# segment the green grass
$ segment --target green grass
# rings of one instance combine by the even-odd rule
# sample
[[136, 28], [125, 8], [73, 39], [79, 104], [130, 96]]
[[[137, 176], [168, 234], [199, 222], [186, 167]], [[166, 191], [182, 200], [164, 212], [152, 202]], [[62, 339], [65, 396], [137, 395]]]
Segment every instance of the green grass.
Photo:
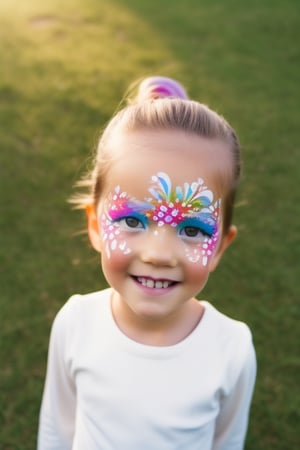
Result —
[[203, 295], [224, 312], [247, 322], [253, 330], [259, 366], [246, 449], [251, 450], [297, 450], [300, 446], [298, 434], [299, 410], [298, 376], [299, 370], [299, 271], [300, 249], [299, 216], [299, 131], [300, 5], [298, 0], [209, 1], [205, 0], [59, 0], [0, 0], [0, 115], [1, 251], [0, 430], [0, 448], [4, 450], [34, 450], [38, 415], [44, 378], [49, 329], [55, 313], [71, 294], [99, 289], [105, 285], [96, 256], [88, 245], [87, 237], [75, 234], [84, 227], [84, 218], [69, 209], [66, 200], [72, 192], [72, 185], [89, 164], [90, 155], [101, 129], [116, 108], [126, 88], [134, 79], [150, 74], [161, 74], [178, 78], [186, 85], [190, 94], [223, 114], [237, 129], [243, 145], [244, 173], [235, 218], [240, 231], [238, 240], [225, 256], [223, 263], [211, 279]]

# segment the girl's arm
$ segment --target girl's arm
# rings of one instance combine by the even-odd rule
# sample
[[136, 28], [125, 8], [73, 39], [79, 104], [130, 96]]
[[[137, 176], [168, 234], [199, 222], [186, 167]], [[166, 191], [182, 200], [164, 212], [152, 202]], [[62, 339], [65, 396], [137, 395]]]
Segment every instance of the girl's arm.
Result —
[[214, 442], [212, 450], [243, 450], [247, 430], [250, 406], [253, 392], [256, 374], [256, 358], [252, 341], [249, 346], [248, 353], [238, 379], [229, 395], [223, 399], [219, 416], [216, 423]]
[[47, 372], [40, 416], [38, 439], [38, 450], [71, 450], [74, 432], [74, 428], [76, 405], [76, 392], [74, 383], [70, 376], [67, 360], [68, 340], [67, 338], [68, 320], [65, 313], [68, 308], [68, 304], [66, 304], [56, 317], [52, 329], [49, 348]]

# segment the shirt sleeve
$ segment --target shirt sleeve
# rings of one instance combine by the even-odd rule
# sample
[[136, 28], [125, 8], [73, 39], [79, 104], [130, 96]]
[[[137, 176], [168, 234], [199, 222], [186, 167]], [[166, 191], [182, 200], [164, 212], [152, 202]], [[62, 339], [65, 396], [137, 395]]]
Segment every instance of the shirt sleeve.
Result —
[[256, 377], [256, 356], [252, 340], [250, 340], [242, 368], [238, 376], [237, 380], [229, 394], [222, 399], [220, 412], [216, 424], [214, 442], [212, 450], [243, 450], [248, 424], [250, 406]]
[[72, 446], [73, 437], [75, 425], [76, 405], [76, 394], [75, 385], [70, 375], [70, 371], [68, 365], [67, 352], [69, 344], [68, 339], [69, 321], [67, 316], [71, 305], [67, 303], [58, 314], [53, 324], [50, 339], [46, 379], [45, 384], [40, 415], [38, 435], [38, 450], [70, 450]]

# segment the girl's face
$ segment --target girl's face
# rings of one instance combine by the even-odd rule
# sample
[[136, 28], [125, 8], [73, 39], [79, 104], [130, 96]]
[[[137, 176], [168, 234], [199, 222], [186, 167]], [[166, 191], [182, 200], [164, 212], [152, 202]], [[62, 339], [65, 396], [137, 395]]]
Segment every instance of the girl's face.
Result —
[[216, 266], [221, 255], [228, 243], [222, 238], [222, 191], [226, 175], [230, 170], [230, 154], [225, 144], [218, 141], [206, 139], [176, 131], [141, 131], [128, 134], [117, 134], [110, 143], [110, 149], [115, 158], [107, 176], [106, 185], [97, 210], [97, 219], [98, 229], [91, 240], [95, 248], [101, 251], [103, 272], [108, 282], [119, 295], [119, 298], [129, 311], [139, 317], [157, 319], [176, 316], [194, 296], [203, 289], [210, 273]]

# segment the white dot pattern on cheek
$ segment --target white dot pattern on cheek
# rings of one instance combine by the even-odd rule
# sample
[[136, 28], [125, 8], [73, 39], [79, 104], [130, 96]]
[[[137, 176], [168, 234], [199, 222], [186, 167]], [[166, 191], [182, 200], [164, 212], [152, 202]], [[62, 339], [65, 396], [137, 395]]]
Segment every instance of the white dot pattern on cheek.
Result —
[[111, 256], [111, 251], [115, 251], [119, 250], [125, 255], [131, 253], [131, 249], [127, 245], [126, 241], [121, 239], [121, 232], [118, 223], [112, 224], [110, 220], [106, 216], [104, 213], [101, 217], [102, 227], [102, 240], [105, 244], [105, 249], [107, 257], [110, 258]]
[[203, 242], [196, 245], [196, 247], [190, 248], [185, 248], [185, 254], [189, 261], [193, 263], [197, 263], [201, 260], [203, 266], [205, 267], [207, 264], [209, 259], [213, 254], [218, 242], [219, 233], [215, 232], [212, 237], [206, 237]]
[[208, 258], [211, 257], [216, 247], [218, 242], [219, 234], [217, 231], [216, 233], [214, 233], [212, 237], [208, 238], [206, 238], [204, 243], [202, 247], [203, 259], [203, 265], [206, 265], [207, 263]]
[[199, 261], [201, 257], [201, 249], [197, 248], [195, 249], [185, 249], [185, 253], [187, 258], [189, 261], [190, 262], [195, 263], [199, 262]]

